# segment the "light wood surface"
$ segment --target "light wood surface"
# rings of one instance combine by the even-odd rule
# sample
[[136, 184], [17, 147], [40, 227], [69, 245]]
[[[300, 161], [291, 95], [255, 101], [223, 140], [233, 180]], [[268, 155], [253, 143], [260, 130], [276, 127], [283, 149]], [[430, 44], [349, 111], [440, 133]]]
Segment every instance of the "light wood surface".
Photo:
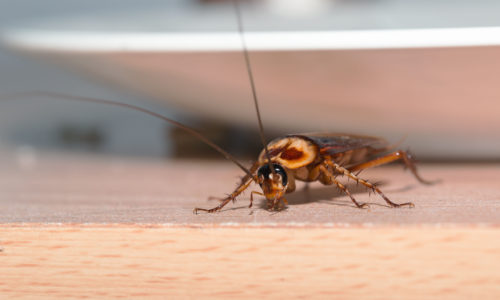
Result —
[[393, 201], [398, 203], [413, 202], [416, 208], [390, 209], [378, 195], [368, 193], [365, 188], [345, 179], [341, 178], [359, 202], [367, 202], [372, 206], [367, 210], [357, 209], [348, 197], [334, 187], [312, 184], [308, 193], [300, 183], [295, 193], [286, 195], [290, 205], [287, 210], [277, 213], [267, 211], [261, 197], [257, 197], [253, 208], [248, 208], [250, 191], [260, 189], [254, 185], [234, 203], [230, 203], [218, 214], [192, 214], [194, 207], [210, 208], [218, 204], [217, 200], [207, 201], [208, 196], [224, 196], [233, 190], [243, 174], [237, 167], [225, 161], [174, 161], [120, 157], [32, 153], [23, 151], [15, 154], [5, 154], [0, 157], [0, 223], [128, 223], [151, 224], [218, 224], [222, 223], [267, 224], [372, 224], [376, 225], [433, 224], [500, 224], [500, 164], [419, 164], [421, 175], [428, 180], [441, 179], [441, 183], [429, 186], [419, 184], [400, 164], [366, 170], [359, 177], [378, 183], [381, 190]]
[[0, 164], [0, 299], [66, 299], [75, 298], [108, 299], [124, 298], [129, 299], [257, 298], [272, 299], [288, 298], [325, 299], [498, 299], [500, 295], [500, 165], [486, 164], [420, 165], [422, 176], [431, 179], [440, 178], [442, 182], [433, 186], [421, 186], [398, 165], [362, 172], [363, 177], [375, 181], [385, 180], [380, 188], [395, 202], [414, 201], [415, 209], [389, 209], [379, 198], [349, 183], [359, 201], [372, 203], [369, 210], [356, 209], [346, 196], [331, 188], [312, 186], [310, 195], [300, 190], [289, 198], [289, 209], [272, 214], [258, 204], [252, 209], [247, 208], [248, 193], [221, 213], [192, 215], [194, 206], [209, 207], [216, 204], [206, 200], [209, 195], [223, 195], [231, 190], [241, 174], [233, 165], [219, 162], [172, 162], [141, 159], [71, 155], [47, 155], [22, 151], [3, 155]]
[[160, 299], [205, 298], [286, 299], [290, 298], [391, 299], [497, 299], [500, 294], [500, 237], [498, 228], [343, 228], [248, 228], [244, 227], [226, 228], [222, 227], [179, 228], [128, 226], [42, 226], [34, 225], [24, 226], [2, 225], [2, 254], [0, 291], [5, 299], [75, 298], [108, 299], [153, 298]]

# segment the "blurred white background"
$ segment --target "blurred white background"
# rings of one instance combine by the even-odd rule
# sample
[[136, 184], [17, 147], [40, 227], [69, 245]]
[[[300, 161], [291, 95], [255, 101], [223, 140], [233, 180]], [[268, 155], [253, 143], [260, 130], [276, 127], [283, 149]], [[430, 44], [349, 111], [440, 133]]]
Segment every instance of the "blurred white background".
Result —
[[[85, 151], [90, 150], [108, 153], [153, 156], [164, 156], [170, 151], [165, 138], [165, 124], [142, 114], [106, 106], [51, 100], [36, 101], [29, 99], [15, 103], [2, 98], [0, 102], [0, 144], [4, 147], [22, 147], [22, 149], [51, 148], [68, 148]], [[83, 95], [105, 99], [114, 99], [126, 102], [131, 102], [160, 111], [167, 115], [173, 115], [163, 105], [156, 105], [136, 94], [130, 95], [117, 88], [110, 88], [101, 82], [39, 59], [19, 54], [0, 46], [0, 94], [35, 90], [56, 91], [73, 95]], [[94, 26], [93, 18], [105, 24], [107, 15], [116, 15], [125, 12], [133, 12], [142, 8], [153, 6], [164, 7], [169, 1], [76, 1], [57, 0], [37, 1], [25, 0], [17, 1], [1, 0], [0, 5], [0, 29], [4, 32], [14, 29], [29, 28], [66, 29], [80, 18], [87, 19], [83, 23], [90, 28]], [[97, 129], [104, 138], [96, 149], [87, 143], [67, 143], [62, 140], [61, 133], [64, 128], [76, 130], [88, 134]], [[129, 21], [132, 26], [140, 26], [140, 22]]]
[[[420, 157], [439, 159], [498, 159], [500, 155], [500, 133], [493, 111], [500, 93], [494, 84], [494, 74], [500, 75], [496, 61], [497, 44], [486, 47], [467, 47], [449, 52], [433, 49], [429, 52], [403, 49], [390, 52], [344, 52], [312, 51], [260, 52], [252, 55], [258, 92], [261, 97], [264, 121], [269, 132], [340, 131], [388, 136], [393, 142], [408, 134], [407, 143]], [[105, 57], [110, 63], [105, 72], [91, 71], [93, 56], [65, 54], [42, 59], [34, 52], [22, 54], [0, 47], [0, 94], [23, 91], [46, 90], [139, 104], [197, 126], [220, 120], [222, 128], [233, 125], [255, 127], [255, 118], [241, 52], [210, 54], [177, 53], [173, 56], [159, 56], [158, 61], [165, 62], [171, 73], [153, 73], [157, 81], [144, 82], [147, 63], [156, 64], [146, 56]], [[236, 33], [235, 10], [230, 1], [171, 0], [167, 1], [84, 1], [74, 0], [16, 1], [0, 0], [0, 30], [4, 33], [26, 30], [82, 34], [147, 33]], [[172, 153], [165, 124], [140, 113], [109, 107], [44, 99], [28, 99], [14, 102], [1, 99], [0, 104], [0, 143], [5, 146], [44, 148], [69, 148], [109, 153], [160, 156]], [[386, 30], [431, 28], [496, 27], [500, 24], [500, 2], [488, 0], [474, 1], [429, 1], [389, 0], [367, 1], [358, 0], [243, 1], [245, 32]], [[169, 80], [184, 71], [181, 83], [189, 87], [185, 96], [181, 90], [170, 93]], [[172, 62], [196, 62], [186, 67]], [[198, 94], [189, 94], [197, 90], [204, 97], [202, 103]], [[117, 79], [108, 75], [111, 71], [118, 75]], [[324, 118], [325, 112], [331, 113], [331, 118]], [[296, 113], [286, 111], [293, 106]], [[393, 78], [404, 80], [396, 83]]]

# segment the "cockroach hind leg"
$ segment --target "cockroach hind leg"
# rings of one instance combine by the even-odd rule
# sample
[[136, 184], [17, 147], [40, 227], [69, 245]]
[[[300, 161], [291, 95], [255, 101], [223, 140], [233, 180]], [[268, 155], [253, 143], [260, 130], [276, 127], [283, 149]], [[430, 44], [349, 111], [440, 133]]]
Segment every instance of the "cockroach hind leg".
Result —
[[417, 170], [415, 160], [413, 156], [407, 151], [400, 150], [378, 157], [372, 160], [355, 165], [348, 168], [356, 177], [362, 170], [386, 164], [399, 160], [403, 162], [406, 168], [410, 170], [412, 174], [420, 183], [428, 185], [438, 183], [442, 180], [426, 180], [421, 177]]
[[441, 182], [441, 180], [440, 179], [434, 180], [429, 180], [423, 179], [417, 171], [416, 164], [416, 160], [412, 154], [409, 150], [405, 151], [398, 150], [400, 151], [395, 152], [398, 153], [402, 159], [406, 169], [407, 167], [419, 182], [423, 184], [430, 185], [435, 184]]

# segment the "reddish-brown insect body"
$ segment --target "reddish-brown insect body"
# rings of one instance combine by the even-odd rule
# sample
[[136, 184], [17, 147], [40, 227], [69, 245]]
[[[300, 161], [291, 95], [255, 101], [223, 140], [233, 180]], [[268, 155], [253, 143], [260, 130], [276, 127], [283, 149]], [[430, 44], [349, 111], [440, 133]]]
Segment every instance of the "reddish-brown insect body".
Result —
[[337, 176], [346, 176], [365, 186], [381, 196], [391, 207], [414, 206], [411, 202], [398, 204], [389, 200], [377, 186], [357, 176], [354, 172], [399, 160], [402, 160], [420, 182], [430, 184], [418, 175], [415, 165], [410, 155], [406, 152], [401, 150], [389, 152], [390, 147], [384, 139], [375, 137], [340, 134], [324, 134], [313, 133], [309, 134], [290, 135], [273, 140], [267, 146], [270, 162], [267, 158], [264, 149], [260, 154], [258, 159], [250, 169], [252, 176], [246, 175], [235, 191], [221, 201], [219, 205], [211, 209], [204, 209], [196, 208], [195, 213], [199, 211], [216, 212], [247, 189], [253, 181], [261, 186], [263, 192], [252, 191], [250, 206], [251, 208], [254, 194], [264, 195], [267, 200], [268, 208], [278, 210], [282, 208], [282, 204], [286, 204], [285, 194], [296, 190], [295, 180], [307, 182], [319, 181], [326, 185], [334, 185], [348, 195], [356, 206], [360, 208], [366, 208], [366, 204], [358, 203], [345, 186], [337, 180]]

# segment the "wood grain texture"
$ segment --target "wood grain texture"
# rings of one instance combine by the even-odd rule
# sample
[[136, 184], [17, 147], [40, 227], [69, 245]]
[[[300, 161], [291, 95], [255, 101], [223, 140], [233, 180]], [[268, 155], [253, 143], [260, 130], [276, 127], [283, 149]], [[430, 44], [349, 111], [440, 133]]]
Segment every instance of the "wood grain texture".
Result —
[[52, 226], [0, 224], [1, 238], [0, 293], [3, 299], [83, 299], [196, 299], [200, 298], [227, 299], [231, 298], [254, 299], [307, 299], [324, 298], [355, 299], [498, 299], [500, 292], [500, 230], [492, 227], [470, 228], [442, 228], [428, 227], [414, 228], [296, 228], [202, 227], [198, 228], [150, 226], [100, 225], [89, 226], [73, 225]]

